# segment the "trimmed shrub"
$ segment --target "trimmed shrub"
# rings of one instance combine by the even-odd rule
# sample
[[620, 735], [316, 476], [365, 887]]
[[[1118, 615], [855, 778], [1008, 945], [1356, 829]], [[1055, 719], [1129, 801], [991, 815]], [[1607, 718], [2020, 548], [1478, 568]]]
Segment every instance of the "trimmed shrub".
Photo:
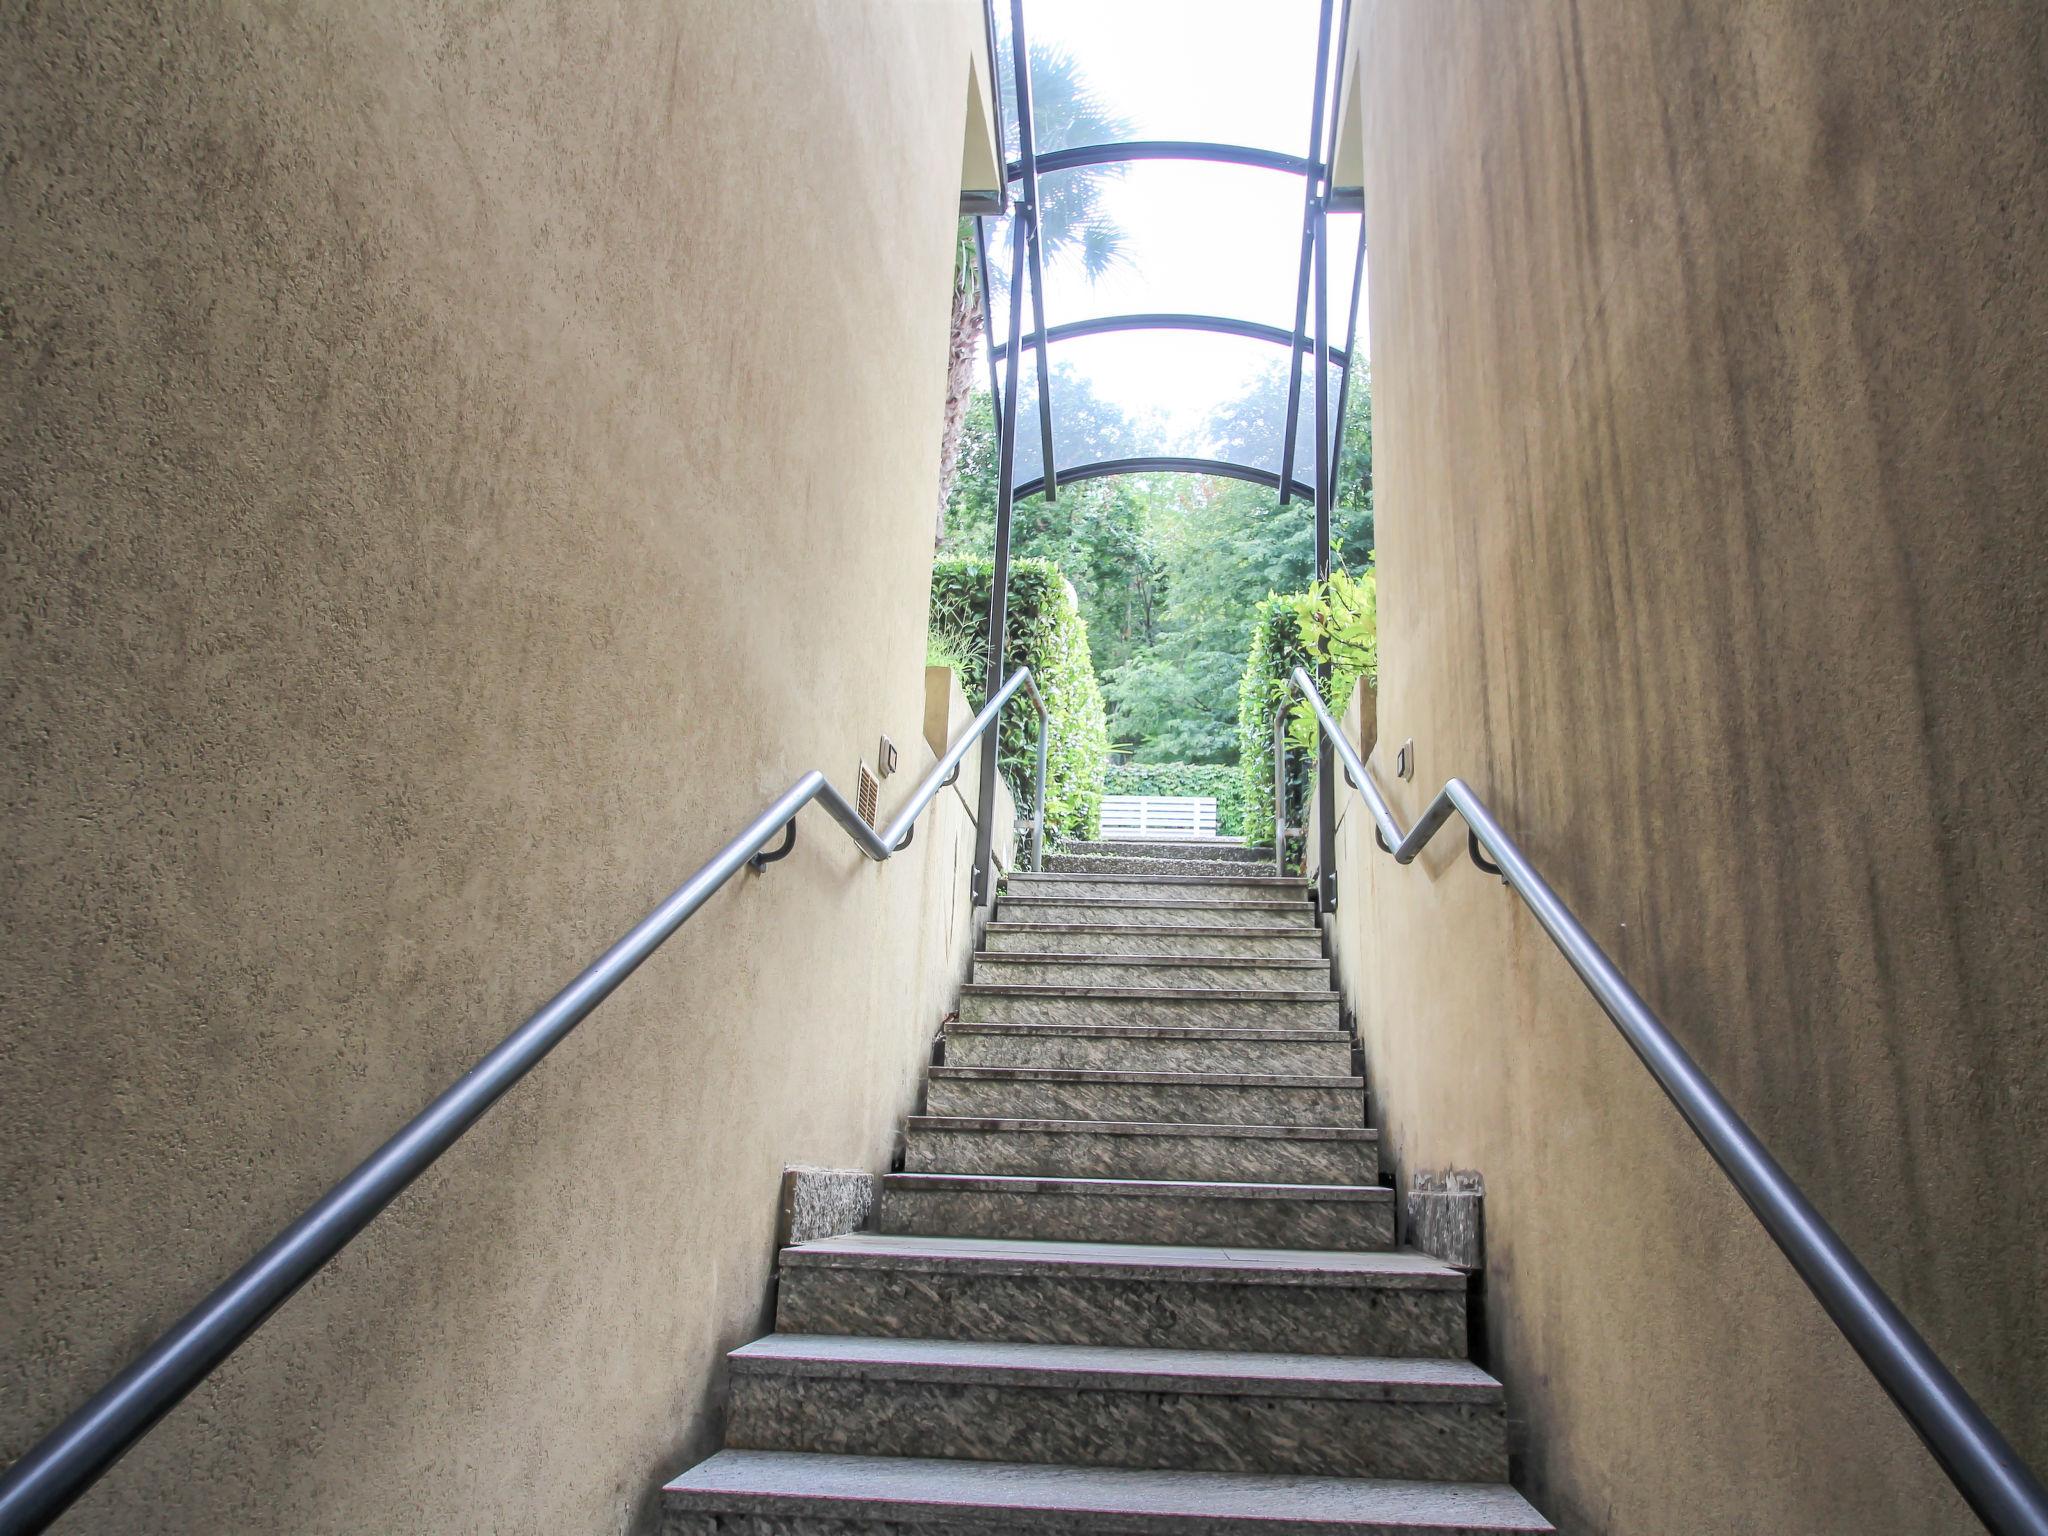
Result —
[[1244, 780], [1240, 767], [1227, 765], [1169, 763], [1155, 764], [1130, 763], [1109, 765], [1104, 774], [1103, 793], [1109, 795], [1137, 795], [1213, 797], [1217, 802], [1218, 835], [1230, 837], [1242, 836]]
[[[1054, 564], [1043, 559], [1015, 559], [1011, 563], [1004, 676], [1028, 664], [1047, 706], [1050, 731], [1045, 819], [1048, 836], [1072, 839], [1093, 838], [1098, 828], [1107, 739], [1104, 707], [1074, 589]], [[934, 563], [929, 614], [929, 641], [966, 662], [961, 682], [970, 703], [977, 711], [986, 702], [986, 632], [993, 575], [992, 561], [952, 557]], [[1036, 716], [1027, 699], [1005, 709], [1000, 730], [999, 766], [1016, 799], [1021, 819], [1029, 819], [1035, 760]]]
[[1375, 573], [1369, 569], [1358, 578], [1341, 571], [1302, 594], [1270, 595], [1257, 606], [1248, 660], [1240, 683], [1238, 732], [1245, 838], [1254, 843], [1269, 843], [1273, 835], [1272, 729], [1275, 711], [1292, 700], [1286, 729], [1290, 746], [1287, 798], [1289, 824], [1299, 826], [1311, 795], [1313, 758], [1319, 735], [1311, 709], [1292, 692], [1287, 680], [1294, 666], [1306, 666], [1311, 672], [1325, 659], [1332, 665], [1324, 700], [1334, 714], [1340, 714], [1360, 677], [1377, 682]]

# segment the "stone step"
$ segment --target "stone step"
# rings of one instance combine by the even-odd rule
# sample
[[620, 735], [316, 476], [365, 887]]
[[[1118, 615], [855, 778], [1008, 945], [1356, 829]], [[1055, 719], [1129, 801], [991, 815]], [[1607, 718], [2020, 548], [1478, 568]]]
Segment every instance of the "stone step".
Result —
[[1007, 893], [999, 897], [996, 910], [1000, 920], [1044, 923], [1106, 925], [1129, 928], [1248, 928], [1306, 933], [1320, 940], [1316, 911], [1304, 901], [1275, 899], [1239, 900], [1145, 898], [1137, 901], [1101, 896], [1065, 897], [1023, 893]]
[[995, 954], [985, 952], [975, 955], [972, 977], [978, 983], [1077, 986], [1134, 986], [1172, 988], [1217, 987], [1229, 989], [1270, 988], [1281, 990], [1328, 989], [1331, 980], [1330, 961], [1321, 957], [1233, 957], [1218, 955], [1167, 957], [1123, 954], [1080, 957], [1025, 953]]
[[1091, 1069], [1163, 1072], [1256, 1072], [1343, 1075], [1351, 1070], [1350, 1038], [1339, 1030], [1268, 1028], [1245, 1029], [1162, 1025], [1063, 1025], [954, 1023], [946, 1028], [943, 1059], [948, 1066], [1015, 1067], [1049, 1069]]
[[1274, 850], [1268, 845], [1248, 846], [1240, 840], [1219, 839], [1152, 839], [1079, 840], [1061, 844], [1057, 852], [1064, 854], [1105, 855], [1230, 861], [1235, 863], [1272, 866]]
[[1248, 1027], [1335, 1028], [1339, 1025], [1338, 994], [1326, 989], [1157, 988], [1138, 986], [995, 985], [976, 982], [961, 987], [958, 1015], [965, 1022], [1078, 1024], [1082, 1023], [1211, 1025]]
[[1005, 892], [1015, 895], [1040, 895], [1119, 900], [1146, 905], [1162, 900], [1251, 900], [1292, 901], [1312, 911], [1309, 895], [1312, 883], [1301, 877], [1277, 877], [1267, 874], [1193, 875], [1178, 874], [1068, 875], [1052, 873], [1014, 872], [1005, 877]]
[[905, 1171], [1016, 1175], [1355, 1185], [1379, 1183], [1377, 1133], [1370, 1129], [1171, 1125], [990, 1117], [981, 1118], [920, 1115], [907, 1120]]
[[1063, 851], [1047, 855], [1044, 866], [1046, 873], [1077, 876], [1122, 875], [1197, 876], [1240, 876], [1259, 873], [1275, 874], [1270, 858], [1262, 865], [1247, 860], [1189, 857], [1155, 857], [1132, 853], [1082, 853]]
[[1078, 955], [1218, 956], [1277, 958], [1321, 958], [1322, 938], [1311, 928], [1288, 932], [1256, 927], [1174, 927], [1105, 923], [1055, 923], [996, 921], [984, 928], [984, 954], [1020, 953]]
[[931, 1115], [1222, 1125], [1301, 1126], [1361, 1126], [1364, 1121], [1364, 1079], [1351, 1076], [1129, 1071], [1123, 1070], [1016, 1068], [951, 1065], [930, 1068], [926, 1104]]
[[1241, 1352], [775, 1334], [731, 1352], [726, 1444], [737, 1449], [1002, 1461], [1017, 1456], [1069, 1465], [1475, 1482], [1506, 1478], [1506, 1415], [1500, 1384], [1468, 1361], [1333, 1357]]
[[1340, 1251], [901, 1234], [854, 1233], [786, 1248], [781, 1252], [775, 1328], [780, 1332], [1156, 1348], [1290, 1351], [1310, 1355], [1460, 1358], [1466, 1354], [1466, 1282], [1463, 1273], [1413, 1251]]
[[1063, 1465], [723, 1450], [664, 1488], [664, 1536], [844, 1536], [856, 1531], [879, 1536], [1298, 1536], [1539, 1536], [1555, 1529], [1508, 1485], [1117, 1469]]
[[1228, 1244], [1244, 1247], [1373, 1251], [1392, 1247], [1394, 1238], [1393, 1193], [1384, 1186], [1326, 1186], [1145, 1180], [1067, 1179], [937, 1174], [889, 1174], [883, 1178], [877, 1226], [892, 1234], [1158, 1244]]

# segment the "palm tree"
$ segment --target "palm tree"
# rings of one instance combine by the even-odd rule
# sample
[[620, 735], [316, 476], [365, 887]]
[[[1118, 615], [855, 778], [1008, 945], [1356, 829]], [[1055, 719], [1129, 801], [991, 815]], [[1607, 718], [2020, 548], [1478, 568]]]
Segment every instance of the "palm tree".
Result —
[[[1124, 232], [1103, 208], [1106, 183], [1122, 175], [1122, 165], [1080, 168], [1047, 176], [1040, 180], [1040, 244], [1046, 262], [1074, 258], [1091, 281], [1123, 259]], [[1071, 56], [1063, 50], [1033, 46], [1030, 55], [1035, 138], [1039, 151], [1127, 139], [1132, 131], [1128, 120], [1112, 110], [1090, 89]], [[943, 424], [939, 504], [940, 532], [957, 470], [961, 438], [983, 330], [983, 318], [972, 219], [961, 220], [952, 298], [948, 387]], [[1018, 154], [1014, 81], [1005, 69], [1002, 91], [1009, 154]], [[998, 298], [1005, 286], [1003, 271], [991, 267]]]

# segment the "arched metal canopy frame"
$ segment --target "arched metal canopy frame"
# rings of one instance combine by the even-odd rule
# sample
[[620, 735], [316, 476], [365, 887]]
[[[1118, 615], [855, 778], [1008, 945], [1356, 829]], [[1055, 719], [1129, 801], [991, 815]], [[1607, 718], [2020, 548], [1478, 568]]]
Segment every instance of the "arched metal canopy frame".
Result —
[[[1060, 467], [1056, 472], [1059, 483], [1073, 483], [1128, 474], [1161, 473], [1185, 473], [1234, 479], [1278, 490], [1282, 480], [1277, 472], [1229, 460], [1180, 456], [1133, 456]], [[1042, 493], [1045, 481], [1042, 477], [1015, 487], [1013, 495], [1017, 501]], [[1314, 496], [1313, 487], [1297, 480], [1292, 487], [1296, 494], [1306, 498]]]
[[[1320, 352], [1343, 373], [1329, 463], [1339, 460], [1352, 350], [1355, 345], [1358, 279], [1363, 275], [1364, 230], [1359, 231], [1347, 345], [1339, 348], [1307, 333], [1311, 257], [1327, 224], [1311, 212], [1305, 219], [1295, 330], [1223, 315], [1194, 313], [1130, 313], [1062, 323], [1018, 336], [1019, 351], [1035, 351], [1040, 379], [1047, 382], [1049, 344], [1090, 335], [1149, 330], [1173, 330], [1235, 335], [1289, 347], [1294, 359], [1282, 446], [1282, 469], [1276, 473], [1236, 465], [1247, 473], [1237, 476], [1277, 488], [1283, 505], [1296, 494], [1312, 500], [1314, 491], [1293, 474], [1302, 355]], [[1308, 157], [1250, 145], [1198, 140], [1136, 140], [1077, 146], [1034, 154], [1005, 164], [1009, 180], [1034, 188], [1038, 173], [1153, 160], [1246, 166], [1304, 178], [1305, 203], [1328, 210], [1328, 188], [1319, 201], [1316, 191], [1327, 171], [1318, 133], [1313, 134]], [[1052, 451], [1051, 401], [1042, 381], [1040, 399], [1041, 433], [1051, 485], [1076, 476]], [[987, 348], [997, 417], [1001, 419], [1001, 387], [995, 369], [1008, 356], [1008, 344], [994, 341]], [[1319, 128], [1325, 63], [1319, 62], [1316, 119]], [[1044, 477], [1013, 495], [1042, 494]], [[982, 267], [984, 304], [989, 300], [985, 255]], [[993, 314], [985, 312], [985, 333], [993, 337]], [[983, 231], [977, 220], [977, 244], [984, 250]], [[1328, 47], [1327, 32], [1319, 41], [1319, 53]]]
[[[1190, 140], [1136, 140], [1072, 147], [1038, 154], [1035, 158], [1036, 171], [1043, 173], [1100, 165], [1152, 160], [1170, 160], [1242, 165], [1300, 176], [1308, 175], [1314, 167], [1308, 158], [1246, 145]], [[1024, 180], [1023, 162], [1013, 160], [1006, 165], [1010, 181]]]
[[[1212, 141], [1159, 139], [1075, 146], [1040, 154], [1035, 143], [1023, 0], [1008, 0], [1011, 66], [1020, 155], [1005, 165], [1006, 184], [1015, 186], [1007, 341], [997, 342], [988, 257], [986, 214], [975, 217], [975, 240], [998, 450], [996, 529], [988, 625], [990, 667], [1005, 653], [1011, 515], [1016, 499], [1037, 495], [1054, 500], [1059, 483], [1144, 473], [1188, 473], [1233, 479], [1272, 488], [1283, 506], [1297, 495], [1314, 504], [1317, 577], [1329, 575], [1333, 467], [1340, 461], [1344, 396], [1356, 340], [1356, 279], [1351, 330], [1342, 349], [1331, 348], [1325, 294], [1331, 188], [1323, 138], [1333, 25], [1341, 0], [1319, 0], [1312, 118], [1307, 155]], [[1097, 166], [1161, 160], [1240, 166], [1299, 177], [1303, 190], [1303, 219], [1293, 330], [1228, 316], [1181, 313], [1137, 313], [1050, 324], [1045, 312], [1039, 217], [1039, 174]], [[1145, 330], [1173, 330], [1231, 335], [1286, 346], [1291, 356], [1280, 468], [1276, 471], [1232, 460], [1177, 456], [1123, 457], [1062, 466], [1054, 444], [1049, 358], [1051, 343], [1089, 335]], [[1029, 348], [1035, 366], [1042, 475], [1021, 487], [1015, 477], [1021, 355]], [[1324, 812], [1319, 825], [1318, 906], [1335, 909], [1333, 785], [1325, 762], [1317, 768]], [[1306, 483], [1294, 474], [1304, 355], [1315, 360], [1314, 482]], [[991, 818], [977, 823], [972, 901], [979, 907], [992, 896]], [[977, 804], [992, 804], [996, 754], [984, 754]], [[1329, 364], [1343, 370], [1336, 421], [1329, 418]], [[1343, 57], [1350, 1], [1343, 0], [1337, 54]], [[1021, 322], [1028, 290], [1036, 327], [1027, 336]], [[1309, 331], [1312, 266], [1315, 279], [1314, 336]], [[996, 0], [983, 0], [992, 39]]]
[[[1287, 347], [1295, 342], [1292, 333], [1282, 327], [1249, 320], [1203, 313], [1143, 312], [1103, 316], [1055, 325], [1044, 332], [1030, 332], [1021, 337], [1020, 348], [1025, 349], [1091, 335], [1142, 330], [1172, 330], [1205, 332], [1239, 336]], [[1348, 365], [1349, 348], [1329, 348], [1330, 363], [1340, 367]], [[1007, 356], [1007, 343], [997, 342], [990, 349], [992, 357], [998, 362]]]

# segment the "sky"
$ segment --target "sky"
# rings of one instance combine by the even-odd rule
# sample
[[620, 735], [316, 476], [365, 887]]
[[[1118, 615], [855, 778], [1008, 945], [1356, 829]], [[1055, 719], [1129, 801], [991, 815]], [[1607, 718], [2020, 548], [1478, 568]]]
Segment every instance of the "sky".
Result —
[[[1025, 26], [1035, 48], [1051, 44], [1070, 53], [1096, 94], [1131, 121], [1135, 138], [1201, 139], [1306, 153], [1310, 125], [1317, 15], [1313, 0], [1025, 0]], [[1091, 284], [1075, 263], [1055, 263], [1045, 274], [1048, 322], [1136, 311], [1198, 311], [1292, 327], [1304, 188], [1299, 177], [1254, 168], [1171, 162], [1137, 162], [1106, 193], [1107, 207], [1127, 233], [1127, 260]], [[1194, 435], [1214, 407], [1236, 396], [1253, 373], [1286, 355], [1268, 342], [1198, 333], [1147, 331], [1077, 339], [1053, 345], [1050, 361], [1071, 366], [1134, 418], [1156, 420], [1163, 453]], [[1332, 216], [1330, 307], [1333, 340], [1342, 344], [1359, 218]]]

